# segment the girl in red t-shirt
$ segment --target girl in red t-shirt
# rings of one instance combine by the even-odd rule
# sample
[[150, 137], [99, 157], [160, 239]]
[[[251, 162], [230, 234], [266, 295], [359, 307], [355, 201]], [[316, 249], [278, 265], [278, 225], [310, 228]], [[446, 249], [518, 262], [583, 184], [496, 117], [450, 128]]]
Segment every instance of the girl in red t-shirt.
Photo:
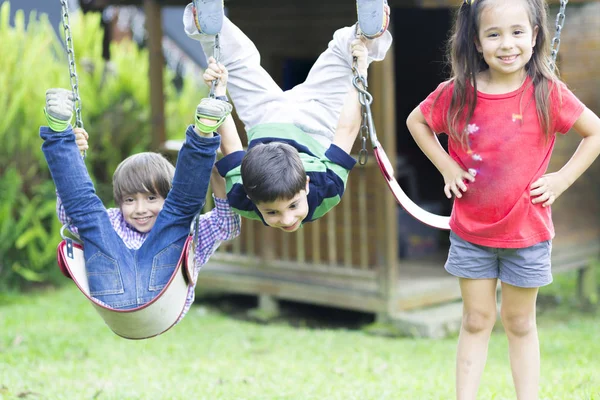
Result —
[[[442, 84], [409, 115], [407, 125], [417, 144], [441, 173], [445, 181], [444, 192], [448, 198], [455, 197], [450, 223], [450, 248], [445, 270], [459, 278], [463, 302], [463, 318], [458, 344], [456, 368], [456, 399], [475, 399], [486, 360], [489, 338], [496, 319], [496, 281], [501, 280], [502, 297], [501, 319], [508, 337], [512, 374], [518, 399], [538, 399], [540, 360], [535, 308], [538, 288], [551, 282], [551, 239], [555, 236], [549, 206], [591, 165], [600, 152], [600, 119], [580, 102], [557, 77], [549, 62], [551, 58], [547, 19], [547, 6], [544, 0], [465, 0], [458, 11], [453, 34], [449, 42], [449, 56], [452, 67], [452, 78]], [[556, 132], [565, 133], [572, 128], [583, 138], [577, 150], [565, 166], [555, 173], [546, 172], [554, 145]], [[449, 136], [448, 153], [443, 149], [435, 135], [443, 133]]]

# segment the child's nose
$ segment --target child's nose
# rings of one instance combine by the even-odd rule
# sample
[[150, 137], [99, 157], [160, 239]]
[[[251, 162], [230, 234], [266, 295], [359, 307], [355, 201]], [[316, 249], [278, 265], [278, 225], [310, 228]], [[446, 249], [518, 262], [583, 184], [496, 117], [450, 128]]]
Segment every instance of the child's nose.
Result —
[[288, 212], [283, 215], [281, 219], [281, 224], [284, 225], [289, 225], [293, 222], [294, 218], [293, 214]]
[[502, 42], [502, 47], [505, 48], [512, 48], [514, 43], [513, 38], [509, 36], [504, 36]]
[[136, 202], [135, 211], [135, 212], [139, 213], [143, 213], [145, 211], [146, 207], [144, 203], [145, 202]]

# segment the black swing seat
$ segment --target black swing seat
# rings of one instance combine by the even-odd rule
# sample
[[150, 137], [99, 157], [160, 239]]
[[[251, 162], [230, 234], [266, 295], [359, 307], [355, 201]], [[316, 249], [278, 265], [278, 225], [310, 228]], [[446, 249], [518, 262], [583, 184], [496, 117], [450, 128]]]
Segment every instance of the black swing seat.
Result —
[[194, 278], [194, 259], [193, 236], [189, 235], [184, 245], [184, 249], [169, 281], [157, 296], [149, 302], [143, 305], [132, 309], [120, 310], [112, 308], [99, 302], [90, 296], [89, 288], [82, 245], [68, 238], [61, 241], [57, 249], [57, 261], [62, 273], [67, 277], [73, 280], [79, 289], [91, 303], [95, 309], [114, 333], [124, 338], [131, 339], [144, 339], [153, 337], [165, 332], [176, 324], [183, 312], [188, 292], [195, 285]]

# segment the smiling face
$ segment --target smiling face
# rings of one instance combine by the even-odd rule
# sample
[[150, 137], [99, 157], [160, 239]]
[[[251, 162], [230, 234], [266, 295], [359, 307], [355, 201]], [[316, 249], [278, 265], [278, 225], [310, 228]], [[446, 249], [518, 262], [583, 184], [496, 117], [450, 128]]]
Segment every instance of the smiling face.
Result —
[[309, 207], [308, 208], [307, 190], [302, 190], [290, 199], [280, 199], [270, 202], [265, 202], [257, 203], [256, 206], [262, 215], [266, 224], [272, 227], [280, 229], [285, 232], [293, 232], [299, 229], [304, 219], [308, 215]]
[[481, 11], [476, 45], [488, 66], [491, 79], [506, 82], [521, 82], [525, 75], [525, 66], [531, 60], [538, 30], [538, 26], [532, 27], [526, 5], [522, 0], [504, 1], [495, 1], [488, 5]]
[[157, 216], [163, 207], [165, 200], [162, 196], [150, 193], [136, 193], [138, 194], [124, 196], [123, 200], [120, 207], [122, 213], [125, 220], [128, 224], [139, 232], [146, 233], [152, 229], [156, 221]]

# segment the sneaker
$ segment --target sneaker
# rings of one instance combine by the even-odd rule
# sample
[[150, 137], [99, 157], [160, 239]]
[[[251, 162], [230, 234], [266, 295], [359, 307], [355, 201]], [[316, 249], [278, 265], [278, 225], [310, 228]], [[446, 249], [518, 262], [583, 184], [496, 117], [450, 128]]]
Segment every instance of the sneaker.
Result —
[[[224, 122], [226, 117], [231, 113], [233, 108], [231, 104], [227, 102], [213, 98], [203, 98], [197, 107], [195, 117], [195, 125], [197, 129], [204, 133], [209, 133], [215, 131]], [[216, 122], [213, 124], [206, 124], [201, 120], [206, 119]]]
[[194, 21], [199, 32], [208, 35], [217, 35], [221, 30], [223, 22], [224, 10], [224, 0], [193, 0], [192, 5], [192, 10]]
[[387, 0], [357, 0], [357, 6], [358, 22], [360, 34], [369, 39], [374, 39], [381, 36], [388, 29], [390, 18], [390, 8], [387, 3]]
[[66, 130], [72, 118], [74, 109], [74, 103], [73, 92], [66, 89], [57, 88], [53, 89], [48, 89], [46, 92], [46, 102], [44, 111], [49, 127], [56, 132], [61, 132]]

